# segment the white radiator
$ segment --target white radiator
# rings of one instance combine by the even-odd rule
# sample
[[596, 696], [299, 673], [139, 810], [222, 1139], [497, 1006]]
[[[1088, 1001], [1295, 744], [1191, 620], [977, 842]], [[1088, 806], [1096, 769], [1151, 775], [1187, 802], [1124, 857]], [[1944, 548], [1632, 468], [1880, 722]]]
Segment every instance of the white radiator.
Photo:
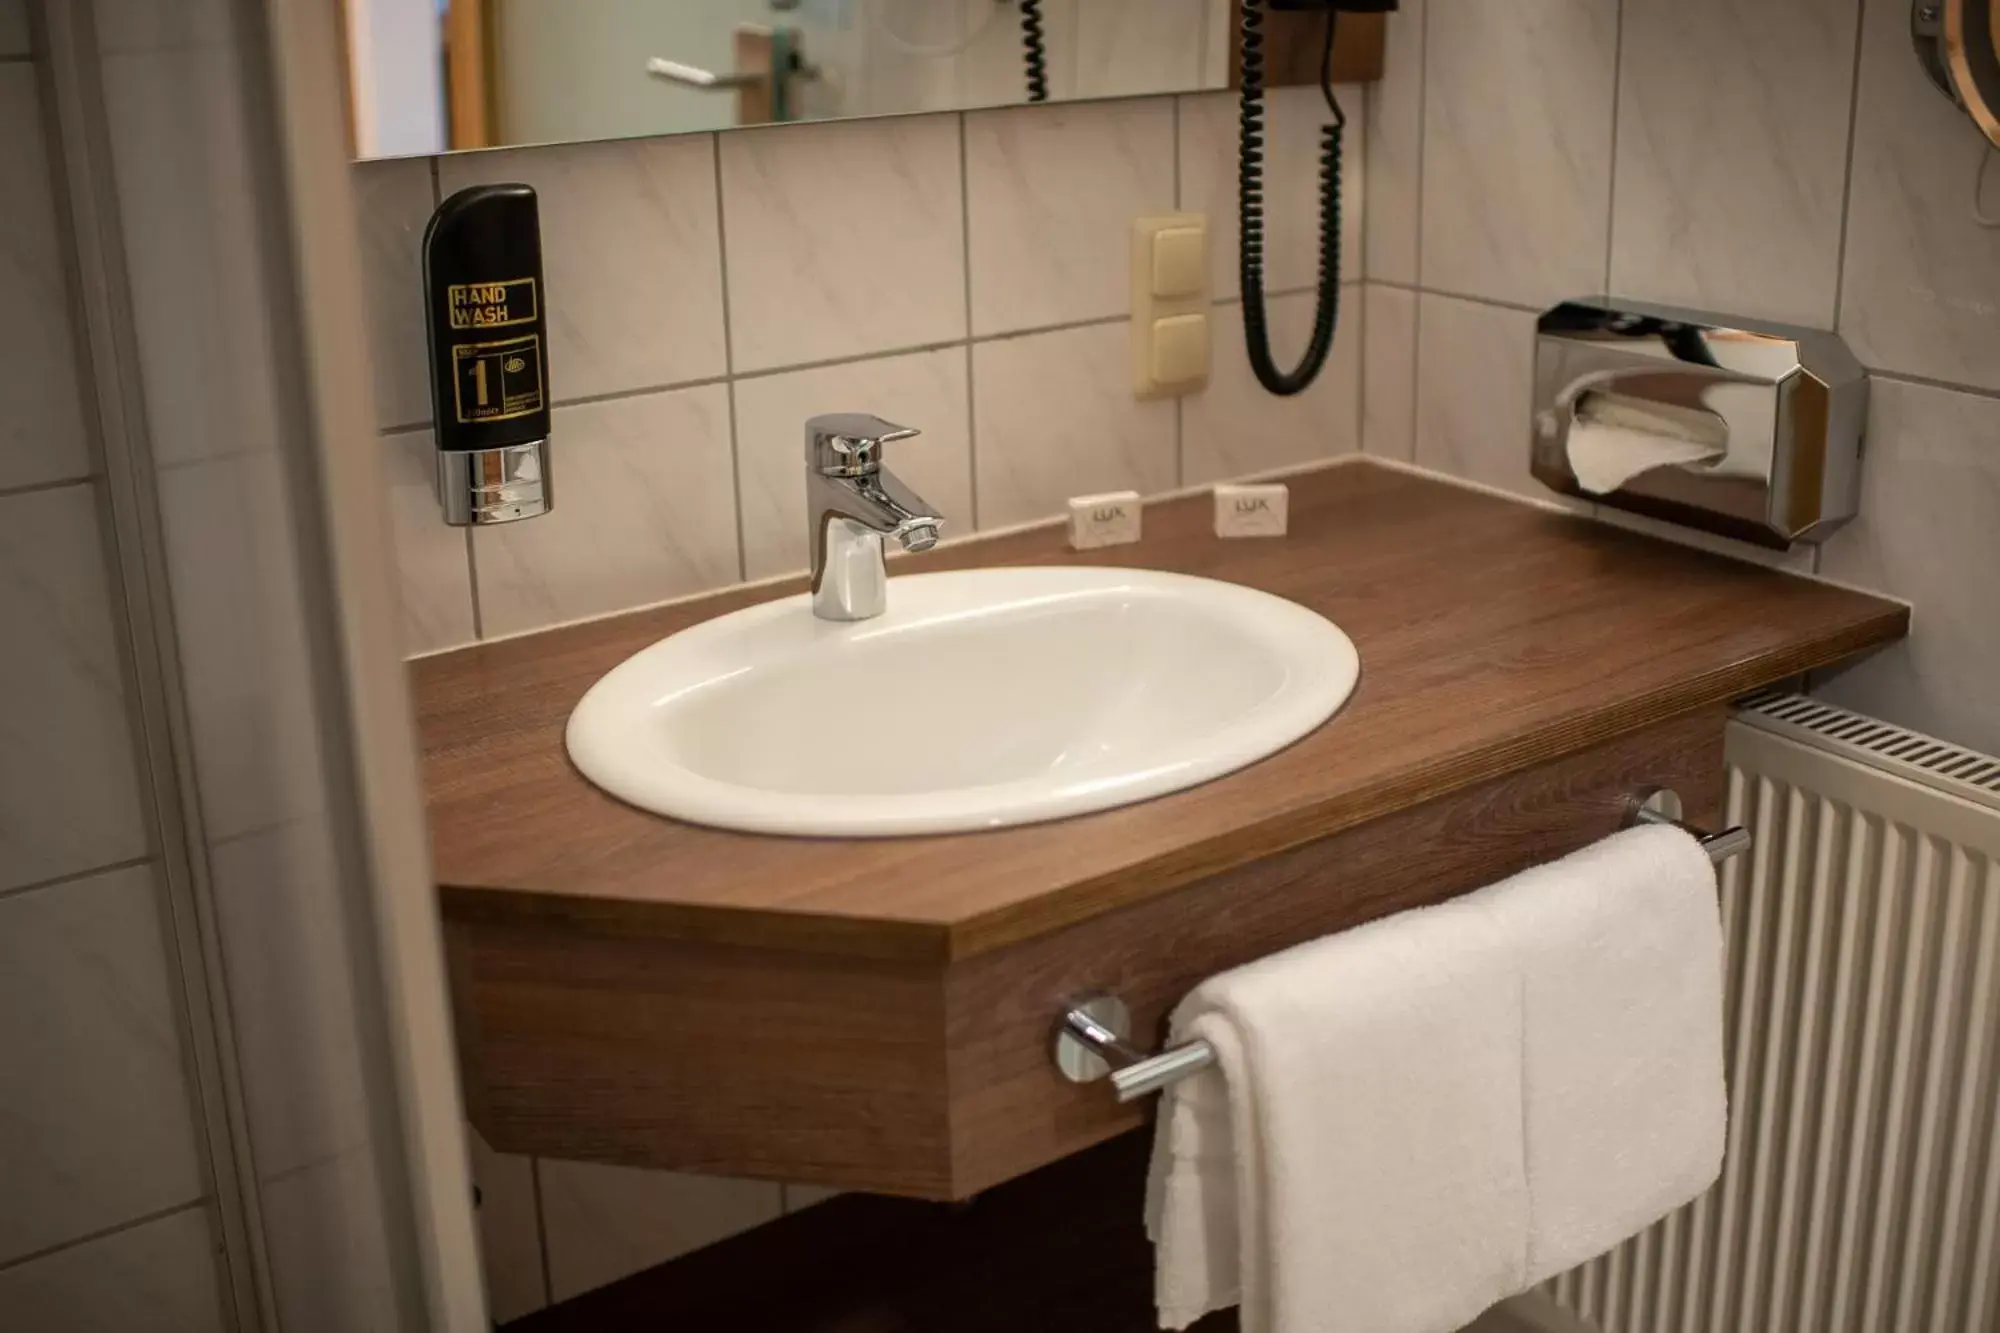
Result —
[[1608, 1255], [1552, 1281], [1547, 1293], [1608, 1333], [2000, 1333], [2000, 762], [1789, 693], [1748, 702], [1728, 725], [1728, 815], [1754, 832], [1755, 849], [1726, 868], [1721, 894], [1729, 942], [1730, 1144], [1721, 1182], [1702, 1198]]

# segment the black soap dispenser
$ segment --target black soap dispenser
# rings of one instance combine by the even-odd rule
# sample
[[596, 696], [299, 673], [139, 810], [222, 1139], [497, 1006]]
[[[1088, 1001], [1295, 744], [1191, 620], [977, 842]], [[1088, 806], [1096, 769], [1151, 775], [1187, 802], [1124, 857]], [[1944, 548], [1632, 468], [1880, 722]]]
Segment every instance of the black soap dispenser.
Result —
[[548, 447], [551, 426], [546, 310], [537, 201], [534, 190], [526, 184], [492, 184], [463, 189], [444, 201], [431, 218], [421, 245], [437, 452], [437, 491], [447, 524], [458, 526], [504, 523], [545, 514], [553, 505]]

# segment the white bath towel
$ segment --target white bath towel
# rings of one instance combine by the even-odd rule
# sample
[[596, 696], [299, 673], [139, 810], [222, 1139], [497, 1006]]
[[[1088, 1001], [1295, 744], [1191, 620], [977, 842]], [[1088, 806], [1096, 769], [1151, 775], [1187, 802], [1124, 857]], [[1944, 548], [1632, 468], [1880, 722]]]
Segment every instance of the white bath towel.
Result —
[[1215, 977], [1195, 990], [1175, 1014], [1175, 1037], [1207, 1039], [1217, 1050], [1220, 1066], [1169, 1091], [1150, 1201], [1158, 1259], [1156, 1294], [1163, 1326], [1180, 1329], [1206, 1312], [1241, 1302], [1245, 1333], [1351, 1330], [1355, 1333], [1447, 1333], [1526, 1284], [1522, 1268], [1528, 1198], [1520, 1151], [1520, 989], [1512, 954], [1479, 910], [1448, 903], [1330, 936]]
[[1616, 1243], [1707, 1187], [1719, 1165], [1722, 1124], [1720, 934], [1707, 855], [1686, 834], [1659, 828], [1628, 831], [1564, 860], [1451, 902], [1315, 941], [1203, 982], [1174, 1014], [1174, 1038], [1210, 1041], [1218, 1067], [1169, 1090], [1163, 1103], [1148, 1194], [1148, 1225], [1157, 1247], [1156, 1295], [1163, 1327], [1181, 1328], [1208, 1311], [1241, 1303], [1245, 1333], [1450, 1333], [1497, 1301]]
[[1727, 1136], [1723, 1035], [1723, 944], [1713, 865], [1695, 839], [1673, 828], [1645, 827], [1627, 831], [1470, 896], [1468, 902], [1492, 914], [1504, 936], [1519, 942], [1524, 988], [1524, 1138], [1532, 1204], [1525, 1277], [1532, 1284], [1597, 1256], [1704, 1191], [1718, 1176]]

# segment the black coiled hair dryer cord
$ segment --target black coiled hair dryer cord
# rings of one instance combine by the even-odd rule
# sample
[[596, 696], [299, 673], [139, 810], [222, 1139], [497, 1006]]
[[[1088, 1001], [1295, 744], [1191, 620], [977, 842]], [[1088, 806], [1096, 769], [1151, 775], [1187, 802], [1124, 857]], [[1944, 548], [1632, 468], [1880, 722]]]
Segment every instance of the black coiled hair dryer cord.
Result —
[[1044, 21], [1041, 11], [1041, 0], [1020, 0], [1027, 92], [1027, 101], [1033, 103], [1046, 102], [1048, 97], [1047, 67], [1044, 34]]
[[1242, 312], [1247, 353], [1254, 373], [1267, 390], [1279, 396], [1295, 395], [1311, 384], [1325, 364], [1333, 342], [1339, 314], [1342, 137], [1346, 120], [1332, 89], [1331, 69], [1336, 13], [1329, 9], [1320, 84], [1334, 119], [1322, 128], [1320, 167], [1320, 250], [1315, 314], [1310, 340], [1298, 367], [1287, 374], [1273, 362], [1266, 317], [1263, 280], [1264, 34], [1264, 0], [1242, 0], [1239, 213]]

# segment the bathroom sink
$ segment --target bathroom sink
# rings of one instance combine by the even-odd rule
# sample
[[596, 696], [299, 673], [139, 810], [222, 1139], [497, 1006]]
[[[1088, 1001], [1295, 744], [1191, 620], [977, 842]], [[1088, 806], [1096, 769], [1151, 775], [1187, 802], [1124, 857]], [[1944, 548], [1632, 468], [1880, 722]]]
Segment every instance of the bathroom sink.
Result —
[[1127, 804], [1200, 784], [1266, 757], [1321, 725], [1346, 700], [1359, 678], [1357, 650], [1339, 627], [1295, 603], [1234, 584], [1154, 571], [1080, 567], [1035, 567], [915, 574], [891, 580], [884, 614], [852, 623], [819, 619], [804, 594], [726, 614], [658, 641], [610, 671], [578, 702], [566, 730], [568, 752], [585, 778], [632, 805], [680, 820], [766, 834], [866, 837], [977, 830], [1058, 818]]

